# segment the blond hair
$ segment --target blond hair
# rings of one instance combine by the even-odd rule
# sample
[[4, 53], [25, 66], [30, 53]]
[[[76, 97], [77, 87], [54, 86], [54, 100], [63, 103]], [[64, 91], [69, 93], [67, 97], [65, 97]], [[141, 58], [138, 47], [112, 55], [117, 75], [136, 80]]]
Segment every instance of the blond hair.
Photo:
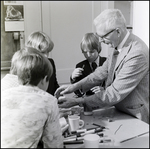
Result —
[[26, 42], [26, 46], [28, 47], [32, 47], [40, 51], [41, 53], [46, 54], [47, 54], [52, 51], [53, 47], [54, 47], [54, 43], [53, 42], [47, 34], [41, 31], [36, 31], [38, 32], [34, 32], [29, 35], [27, 40]]
[[14, 54], [12, 64], [17, 76], [18, 76], [19, 81], [24, 85], [28, 84], [32, 85], [37, 86], [40, 81], [41, 80], [46, 76], [47, 76], [46, 81], [50, 81], [49, 80], [53, 72], [53, 68], [51, 64], [48, 60], [42, 53], [35, 49], [30, 47], [26, 47], [18, 51]]
[[88, 48], [90, 51], [97, 50], [98, 53], [102, 52], [101, 51], [101, 43], [99, 42], [99, 38], [93, 33], [87, 33], [83, 36], [80, 46], [82, 51], [85, 49], [83, 48]]

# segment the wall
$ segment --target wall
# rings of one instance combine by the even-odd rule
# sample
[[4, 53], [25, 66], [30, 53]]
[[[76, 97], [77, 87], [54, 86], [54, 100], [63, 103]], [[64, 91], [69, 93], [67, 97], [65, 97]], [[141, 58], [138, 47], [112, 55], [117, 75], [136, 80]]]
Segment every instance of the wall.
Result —
[[75, 2], [69, 1], [71, 2], [67, 2], [61, 1], [63, 2], [50, 2], [50, 8], [51, 24], [50, 22], [51, 30], [51, 36], [50, 36], [53, 40], [55, 44], [54, 48], [52, 52], [52, 57], [55, 61], [55, 63], [57, 67], [57, 75], [59, 83], [69, 83], [70, 81], [70, 76], [77, 63], [86, 58], [84, 58], [80, 48], [80, 43], [84, 34], [88, 32], [92, 32], [92, 2], [89, 1], [85, 2]]
[[[109, 8], [113, 8], [113, 2], [107, 2], [79, 1], [68, 1], [56, 2], [58, 1], [47, 2], [43, 1], [45, 2], [42, 2], [42, 17], [43, 31], [49, 34], [50, 38], [51, 37], [55, 44], [53, 51], [51, 52], [51, 56], [55, 61], [56, 66], [57, 70], [57, 74], [58, 82], [63, 84], [64, 83], [69, 83], [70, 81], [70, 76], [74, 69], [77, 63], [85, 59], [85, 58], [81, 52], [80, 45], [81, 40], [85, 33], [90, 32], [95, 32], [95, 29], [93, 23], [94, 18], [100, 13], [102, 9]], [[107, 50], [104, 46], [102, 52], [100, 55], [105, 56], [107, 56]]]
[[42, 30], [42, 25], [41, 10], [41, 1], [24, 1], [24, 10], [25, 26], [25, 42], [28, 36], [31, 32], [36, 31]]
[[[54, 59], [56, 67], [57, 72], [56, 72], [59, 84], [70, 83], [70, 76], [76, 64], [80, 61], [85, 59], [81, 51], [80, 47], [80, 43], [84, 34], [88, 32], [93, 32], [95, 29], [93, 25], [93, 19], [104, 9], [109, 8], [113, 8], [113, 2], [89, 1], [25, 1], [24, 4], [25, 16], [24, 14], [25, 20], [25, 41], [29, 34], [34, 31], [39, 30], [43, 31], [48, 34], [54, 43], [54, 48], [50, 54], [50, 56]], [[101, 54], [103, 56], [107, 56], [107, 47], [104, 47]]]
[[147, 45], [149, 48], [149, 1], [133, 1], [133, 11], [134, 9], [133, 14], [133, 33], [141, 38]]
[[114, 1], [114, 8], [116, 9], [120, 9], [126, 20], [127, 25], [132, 25], [132, 23], [130, 19], [130, 18], [132, 15], [131, 9], [132, 5], [132, 2], [130, 1]]

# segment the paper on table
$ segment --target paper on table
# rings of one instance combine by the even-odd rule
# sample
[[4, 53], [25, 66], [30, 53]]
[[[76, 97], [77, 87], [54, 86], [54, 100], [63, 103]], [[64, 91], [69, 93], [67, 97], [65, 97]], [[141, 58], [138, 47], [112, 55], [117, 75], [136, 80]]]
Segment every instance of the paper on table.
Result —
[[148, 125], [145, 123], [137, 119], [132, 119], [132, 122], [131, 119], [128, 120], [124, 121], [121, 121], [123, 122], [119, 124], [119, 120], [118, 123], [117, 125], [116, 123], [114, 124], [119, 126], [117, 127], [119, 128], [115, 129], [113, 127], [115, 126], [110, 126], [114, 129], [111, 129], [112, 133], [113, 132], [115, 140], [119, 142], [120, 142], [129, 138], [139, 135], [148, 131], [149, 129], [149, 125]]
[[131, 116], [125, 114], [121, 114], [121, 115], [114, 109], [116, 108], [111, 107], [110, 108], [102, 109], [93, 112], [95, 112], [94, 115], [100, 115], [105, 118], [108, 117], [108, 118], [112, 118], [113, 121], [111, 122], [106, 121], [105, 126], [108, 127], [109, 127], [108, 136], [109, 134], [113, 134], [114, 139], [119, 142], [120, 142], [127, 139], [141, 134], [149, 131], [149, 125], [146, 123], [138, 119], [134, 118]]

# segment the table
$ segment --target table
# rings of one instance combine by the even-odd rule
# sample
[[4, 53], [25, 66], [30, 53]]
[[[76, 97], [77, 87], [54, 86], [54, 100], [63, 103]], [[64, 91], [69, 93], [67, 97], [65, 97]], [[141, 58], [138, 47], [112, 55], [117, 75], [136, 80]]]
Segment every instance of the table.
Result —
[[[149, 124], [146, 123], [142, 121], [124, 113], [120, 112], [113, 107], [105, 109], [101, 109], [93, 111], [93, 115], [89, 116], [85, 116], [82, 111], [80, 117], [83, 121], [84, 120], [85, 123], [84, 128], [92, 128], [94, 127], [93, 123], [95, 123], [107, 127], [105, 128], [109, 128], [104, 131], [104, 134], [106, 134], [114, 139], [115, 143], [113, 145], [108, 144], [102, 145], [100, 143], [100, 148], [114, 148], [112, 147], [119, 148], [149, 148]], [[72, 144], [70, 145], [65, 145], [66, 148], [84, 148], [84, 144]], [[136, 138], [126, 141], [122, 143], [116, 143], [138, 135], [143, 133], [147, 133]]]

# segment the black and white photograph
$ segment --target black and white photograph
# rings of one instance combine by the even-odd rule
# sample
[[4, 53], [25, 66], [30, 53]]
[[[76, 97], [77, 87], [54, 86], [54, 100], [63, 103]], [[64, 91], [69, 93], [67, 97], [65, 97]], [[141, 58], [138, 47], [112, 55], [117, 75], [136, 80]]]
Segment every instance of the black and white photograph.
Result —
[[149, 148], [149, 1], [1, 1], [1, 148]]

